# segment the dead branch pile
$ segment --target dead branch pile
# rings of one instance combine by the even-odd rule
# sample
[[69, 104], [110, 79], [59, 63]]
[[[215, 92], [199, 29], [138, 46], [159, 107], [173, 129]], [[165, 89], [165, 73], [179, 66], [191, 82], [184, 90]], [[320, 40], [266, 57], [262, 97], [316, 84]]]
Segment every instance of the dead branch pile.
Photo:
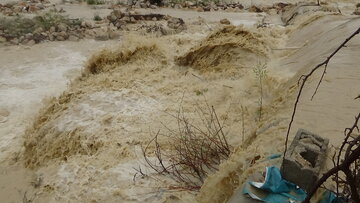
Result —
[[[143, 148], [143, 155], [148, 166], [160, 174], [167, 175], [179, 183], [178, 188], [192, 190], [199, 190], [209, 172], [210, 173], [218, 170], [217, 166], [224, 160], [228, 158], [230, 154], [230, 147], [226, 139], [223, 127], [213, 107], [207, 106], [205, 110], [199, 107], [196, 111], [200, 121], [196, 124], [187, 117], [182, 108], [180, 108], [176, 115], [170, 115], [177, 121], [177, 129], [172, 129], [164, 125], [165, 129], [165, 133], [158, 131], [153, 139], [149, 142], [147, 146]], [[167, 149], [159, 143], [159, 136], [165, 136], [168, 140]], [[150, 157], [155, 156], [157, 161], [151, 161]]]

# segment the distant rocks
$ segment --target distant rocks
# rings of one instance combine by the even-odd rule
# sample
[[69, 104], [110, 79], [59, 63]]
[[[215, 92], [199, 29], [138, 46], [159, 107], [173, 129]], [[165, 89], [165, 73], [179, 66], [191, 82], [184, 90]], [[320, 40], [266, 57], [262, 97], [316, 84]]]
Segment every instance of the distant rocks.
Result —
[[[118, 29], [126, 29], [127, 24], [135, 24], [147, 21], [155, 22], [159, 21], [166, 22], [166, 27], [164, 22], [163, 24], [142, 25], [137, 28], [142, 29], [148, 32], [153, 31], [160, 32], [163, 34], [175, 32], [177, 33], [182, 31], [186, 29], [185, 22], [180, 18], [175, 18], [170, 16], [159, 14], [142, 14], [132, 11], [123, 12], [117, 9], [116, 9], [110, 13], [110, 14], [107, 18], [111, 24]], [[170, 28], [174, 31], [169, 31]]]
[[18, 14], [19, 13], [35, 13], [41, 10], [45, 9], [50, 2], [47, 0], [30, 0], [32, 1], [27, 1], [13, 2], [4, 4], [0, 4], [0, 13], [7, 16], [14, 16]]
[[53, 22], [46, 18], [46, 22], [41, 21], [37, 21], [41, 16], [37, 16], [36, 18], [30, 19], [18, 17], [12, 17], [7, 19], [1, 26], [0, 22], [0, 44], [11, 44], [16, 45], [21, 44], [30, 46], [45, 41], [63, 41], [67, 40], [72, 41], [79, 41], [80, 39], [89, 38], [99, 40], [105, 40], [118, 38], [119, 34], [116, 27], [104, 24], [100, 26], [91, 21], [84, 21], [64, 18], [55, 15], [54, 19], [61, 19], [60, 22]]

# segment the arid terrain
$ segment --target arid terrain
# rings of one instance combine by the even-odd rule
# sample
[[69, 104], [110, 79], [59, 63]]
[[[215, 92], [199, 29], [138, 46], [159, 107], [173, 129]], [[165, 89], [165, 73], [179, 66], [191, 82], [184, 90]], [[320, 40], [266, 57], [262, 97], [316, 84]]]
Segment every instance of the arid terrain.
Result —
[[[122, 1], [34, 0], [28, 1], [0, 0], [0, 202], [227, 202], [252, 173], [262, 171], [270, 163], [264, 160], [270, 155], [283, 153], [286, 132], [297, 94], [299, 78], [324, 60], [348, 37], [360, 27], [360, 6], [356, 0], [318, 1], [276, 0], [248, 0], [232, 2], [192, 1], [167, 1], [162, 5], [145, 1]], [[290, 141], [300, 127], [330, 139], [330, 155], [341, 144], [344, 129], [350, 126], [360, 109], [360, 102], [353, 99], [360, 94], [360, 35], [357, 35], [331, 59], [322, 83], [313, 99], [311, 97], [321, 76], [321, 71], [314, 73], [305, 87], [290, 135]], [[154, 171], [145, 161], [143, 148], [159, 133], [158, 142], [164, 151], [171, 152], [177, 144], [168, 136], [179, 129], [179, 115], [183, 114], [196, 125], [201, 125], [211, 107], [215, 110], [231, 152], [192, 189], [182, 185], [168, 175]], [[156, 147], [149, 145], [149, 150], [145, 152], [151, 161], [155, 159]], [[165, 156], [165, 165], [172, 161]]]

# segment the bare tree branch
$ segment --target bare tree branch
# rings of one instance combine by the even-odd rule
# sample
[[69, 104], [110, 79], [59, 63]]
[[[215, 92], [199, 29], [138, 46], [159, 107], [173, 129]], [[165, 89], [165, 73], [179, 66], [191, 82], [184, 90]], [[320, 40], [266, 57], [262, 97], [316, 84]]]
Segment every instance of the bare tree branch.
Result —
[[302, 94], [302, 92], [306, 82], [307, 82], [308, 78], [312, 76], [314, 72], [324, 65], [325, 65], [322, 75], [312, 96], [312, 98], [313, 98], [317, 91], [319, 87], [326, 72], [326, 69], [329, 62], [334, 55], [340, 50], [344, 47], [346, 47], [346, 44], [355, 36], [360, 33], [360, 27], [349, 37], [323, 62], [319, 64], [314, 68], [307, 74], [300, 77], [299, 82], [301, 82], [299, 91], [294, 105], [292, 114], [291, 119], [288, 126], [285, 142], [285, 146], [284, 155], [286, 154], [287, 150], [288, 141], [290, 132], [295, 116], [300, 98]]

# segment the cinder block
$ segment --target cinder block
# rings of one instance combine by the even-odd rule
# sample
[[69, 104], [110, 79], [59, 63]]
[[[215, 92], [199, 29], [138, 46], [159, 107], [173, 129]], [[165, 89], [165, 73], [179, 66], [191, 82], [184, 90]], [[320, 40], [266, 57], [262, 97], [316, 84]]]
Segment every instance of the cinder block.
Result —
[[281, 173], [283, 178], [297, 185], [306, 191], [309, 192], [309, 191], [317, 180], [321, 169], [324, 163], [328, 146], [329, 140], [321, 137], [317, 135], [303, 129], [299, 129], [286, 154], [285, 155], [281, 168]]

